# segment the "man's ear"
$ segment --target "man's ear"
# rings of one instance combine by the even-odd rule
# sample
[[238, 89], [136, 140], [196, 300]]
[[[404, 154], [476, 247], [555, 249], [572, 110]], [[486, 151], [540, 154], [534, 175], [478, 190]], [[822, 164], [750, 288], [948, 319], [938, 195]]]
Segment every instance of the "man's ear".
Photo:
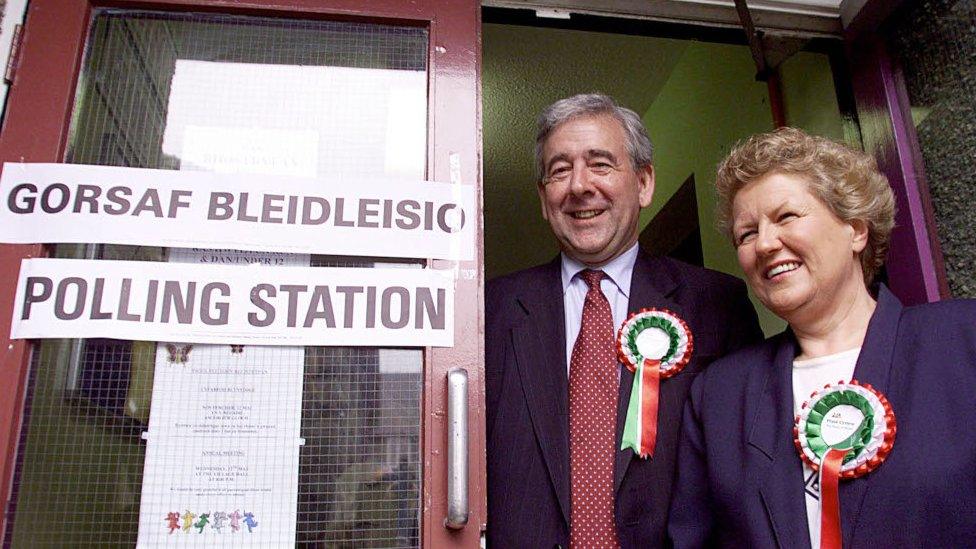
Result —
[[849, 223], [853, 230], [852, 247], [854, 253], [861, 253], [866, 247], [868, 242], [869, 232], [867, 223], [864, 220], [856, 219]]
[[537, 190], [540, 202], [542, 217], [548, 222], [548, 214], [546, 204], [546, 189], [544, 183], [540, 180], [537, 184]]
[[649, 206], [652, 201], [655, 188], [655, 171], [653, 165], [649, 164], [638, 170], [639, 199], [639, 203], [642, 208]]

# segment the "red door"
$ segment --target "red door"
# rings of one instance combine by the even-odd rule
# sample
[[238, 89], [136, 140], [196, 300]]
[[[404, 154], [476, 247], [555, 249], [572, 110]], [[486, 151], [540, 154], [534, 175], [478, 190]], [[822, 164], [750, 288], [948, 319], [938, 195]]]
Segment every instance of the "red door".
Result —
[[[291, 136], [307, 154], [302, 165], [320, 177], [397, 175], [476, 186], [480, 197], [479, 3], [472, 1], [444, 0], [363, 2], [342, 0], [256, 0], [242, 3], [213, 0], [122, 0], [116, 1], [32, 0], [0, 138], [0, 160], [7, 162], [54, 162], [173, 169], [211, 169], [291, 173], [296, 163], [280, 136]], [[454, 348], [305, 347], [296, 544], [304, 546], [477, 546], [485, 520], [484, 474], [481, 222], [479, 214], [476, 260], [457, 262], [421, 260], [400, 266], [451, 269], [456, 273]], [[93, 244], [0, 245], [0, 457], [0, 491], [6, 502], [0, 533], [14, 546], [132, 545], [136, 539], [145, 445], [140, 439], [149, 409], [156, 343], [107, 340], [9, 340], [13, 297], [21, 259], [46, 256], [171, 262], [175, 254], [165, 248]], [[388, 267], [403, 260], [312, 255], [311, 265]]]

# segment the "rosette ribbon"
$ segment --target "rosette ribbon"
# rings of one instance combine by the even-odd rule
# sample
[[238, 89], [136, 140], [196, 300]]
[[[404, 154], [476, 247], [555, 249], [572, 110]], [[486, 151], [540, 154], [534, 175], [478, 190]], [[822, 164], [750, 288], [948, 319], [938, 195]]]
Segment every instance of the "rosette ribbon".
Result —
[[820, 476], [819, 481], [821, 500], [821, 549], [842, 549], [842, 539], [840, 521], [839, 486], [839, 478], [840, 468], [845, 457], [850, 453], [851, 449], [841, 448], [830, 448], [825, 455], [819, 472]]
[[621, 445], [621, 449], [630, 448], [642, 458], [653, 457], [657, 436], [659, 386], [661, 381], [681, 371], [690, 360], [693, 347], [692, 334], [686, 323], [672, 312], [666, 309], [643, 309], [637, 313], [631, 314], [618, 331], [617, 342], [618, 359], [635, 375], [629, 402]]
[[[839, 382], [814, 392], [797, 415], [793, 431], [795, 445], [801, 458], [819, 473], [821, 500], [821, 549], [842, 549], [842, 538], [838, 484], [841, 478], [854, 478], [865, 475], [880, 466], [892, 449], [897, 428], [893, 411], [887, 398], [871, 386], [854, 380], [849, 383]], [[858, 413], [861, 419], [857, 424], [841, 413], [842, 407]]]

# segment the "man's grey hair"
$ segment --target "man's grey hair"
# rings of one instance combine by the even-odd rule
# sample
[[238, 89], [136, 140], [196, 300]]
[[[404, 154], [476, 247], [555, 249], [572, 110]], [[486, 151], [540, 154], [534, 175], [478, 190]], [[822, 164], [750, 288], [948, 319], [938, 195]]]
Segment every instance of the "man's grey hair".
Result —
[[627, 149], [633, 168], [637, 171], [652, 163], [653, 146], [639, 115], [632, 110], [619, 105], [608, 95], [593, 93], [575, 95], [555, 102], [543, 110], [538, 120], [535, 153], [537, 180], [541, 183], [546, 176], [543, 155], [543, 147], [550, 134], [560, 125], [575, 118], [604, 115], [610, 115], [620, 122], [625, 132]]

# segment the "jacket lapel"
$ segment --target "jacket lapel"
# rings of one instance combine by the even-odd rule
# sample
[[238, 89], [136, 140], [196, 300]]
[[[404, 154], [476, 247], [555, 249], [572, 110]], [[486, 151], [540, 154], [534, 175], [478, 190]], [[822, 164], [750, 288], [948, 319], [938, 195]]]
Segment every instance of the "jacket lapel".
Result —
[[755, 376], [756, 383], [762, 383], [758, 391], [749, 390], [748, 395], [758, 394], [758, 400], [749, 438], [749, 445], [761, 452], [768, 461], [768, 466], [761, 474], [760, 494], [770, 520], [777, 544], [782, 547], [810, 546], [806, 515], [802, 463], [792, 442], [793, 410], [792, 365], [796, 352], [796, 344], [791, 331], [781, 335], [774, 361], [765, 376]]
[[[879, 290], [876, 310], [871, 319], [854, 372], [854, 379], [863, 384], [869, 384], [883, 394], [888, 391], [891, 367], [899, 323], [902, 311], [902, 305], [898, 300], [883, 284]], [[871, 484], [873, 472], [856, 479], [840, 481], [839, 492], [843, 545], [850, 545], [864, 499]], [[895, 410], [896, 418], [899, 411]]]
[[568, 427], [568, 379], [566, 367], [564, 311], [559, 257], [547, 267], [538, 287], [526, 288], [517, 299], [526, 314], [513, 331], [513, 343], [525, 400], [530, 412], [531, 421], [565, 520], [569, 525], [569, 470]]
[[[677, 304], [667, 298], [678, 286], [678, 282], [659, 258], [651, 257], [640, 251], [634, 265], [628, 302], [628, 315], [648, 307], [667, 308], [682, 316], [680, 308]], [[625, 367], [621, 367], [619, 389], [615, 444], [614, 485], [614, 495], [618, 492], [629, 465], [635, 456], [632, 449], [620, 449], [627, 412], [635, 375]], [[660, 388], [660, 398], [667, 389], [667, 383], [663, 382]], [[661, 411], [659, 417], [665, 412]]]

